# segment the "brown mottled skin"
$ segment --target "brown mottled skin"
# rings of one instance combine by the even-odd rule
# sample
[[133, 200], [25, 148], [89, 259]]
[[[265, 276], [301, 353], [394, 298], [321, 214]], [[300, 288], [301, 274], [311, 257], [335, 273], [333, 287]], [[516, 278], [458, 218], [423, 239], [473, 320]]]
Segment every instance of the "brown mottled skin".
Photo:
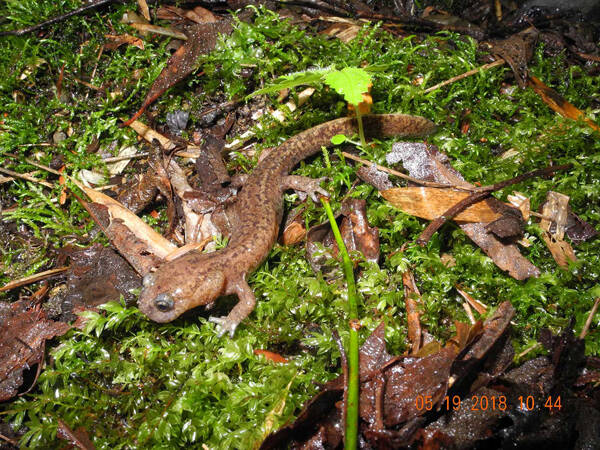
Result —
[[[172, 321], [184, 312], [200, 305], [211, 305], [219, 296], [235, 294], [240, 300], [227, 317], [209, 319], [220, 325], [220, 335], [227, 331], [232, 335], [240, 322], [249, 315], [254, 308], [256, 300], [252, 290], [246, 282], [246, 276], [258, 267], [266, 257], [276, 241], [282, 213], [282, 194], [290, 184], [286, 177], [290, 170], [302, 160], [318, 152], [322, 146], [330, 146], [332, 137], [338, 134], [352, 135], [357, 133], [356, 119], [340, 118], [320, 125], [295, 135], [282, 144], [257, 165], [242, 189], [233, 208], [233, 228], [228, 247], [212, 253], [203, 253], [192, 251], [162, 265], [154, 272], [144, 277], [144, 286], [139, 301], [140, 310], [152, 320], [162, 323]], [[365, 134], [372, 136], [420, 136], [432, 132], [435, 128], [433, 123], [422, 117], [397, 114], [363, 116]], [[307, 187], [312, 192], [319, 190], [318, 183]]]

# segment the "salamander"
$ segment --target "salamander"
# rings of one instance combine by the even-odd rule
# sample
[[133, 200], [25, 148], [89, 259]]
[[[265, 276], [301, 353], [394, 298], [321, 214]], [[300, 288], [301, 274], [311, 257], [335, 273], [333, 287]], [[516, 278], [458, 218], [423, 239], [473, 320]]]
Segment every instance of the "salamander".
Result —
[[[245, 278], [264, 261], [276, 241], [283, 210], [283, 192], [289, 188], [299, 189], [298, 177], [287, 176], [291, 169], [302, 160], [316, 153], [324, 146], [330, 146], [332, 137], [338, 134], [352, 135], [357, 133], [357, 123], [355, 118], [339, 118], [311, 128], [292, 137], [275, 149], [254, 168], [231, 208], [232, 231], [228, 245], [224, 248], [211, 253], [203, 253], [193, 250], [173, 260], [159, 265], [157, 269], [144, 277], [142, 291], [138, 302], [140, 310], [153, 321], [163, 323], [172, 321], [186, 311], [201, 305], [210, 307], [218, 297], [226, 295], [237, 295], [239, 301], [227, 316], [208, 319], [219, 325], [219, 336], [228, 331], [232, 337], [236, 328], [254, 309], [257, 301]], [[432, 122], [422, 117], [398, 114], [364, 115], [363, 120], [365, 134], [378, 137], [395, 136], [423, 136], [436, 129]], [[318, 180], [313, 180], [303, 188], [314, 197], [315, 192], [324, 192], [318, 185]]]

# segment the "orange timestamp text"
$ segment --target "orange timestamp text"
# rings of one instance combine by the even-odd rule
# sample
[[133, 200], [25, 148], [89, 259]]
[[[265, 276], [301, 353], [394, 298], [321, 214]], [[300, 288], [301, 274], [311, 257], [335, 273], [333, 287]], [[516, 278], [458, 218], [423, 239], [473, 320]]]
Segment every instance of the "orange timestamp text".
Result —
[[[439, 407], [448, 410], [458, 411], [463, 407], [467, 407], [472, 411], [482, 411], [493, 410], [506, 411], [509, 406], [506, 396], [502, 395], [495, 396], [483, 395], [473, 395], [469, 397], [471, 401], [465, 404], [463, 398], [458, 395], [452, 396], [445, 396]], [[540, 399], [530, 395], [526, 396], [519, 396], [517, 399], [517, 408], [528, 411], [535, 409], [540, 403]], [[430, 411], [434, 409], [435, 405], [432, 395], [418, 395], [415, 400], [415, 406], [418, 411]], [[543, 406], [551, 411], [554, 409], [560, 410], [562, 405], [560, 395], [546, 397], [545, 401], [542, 399]]]

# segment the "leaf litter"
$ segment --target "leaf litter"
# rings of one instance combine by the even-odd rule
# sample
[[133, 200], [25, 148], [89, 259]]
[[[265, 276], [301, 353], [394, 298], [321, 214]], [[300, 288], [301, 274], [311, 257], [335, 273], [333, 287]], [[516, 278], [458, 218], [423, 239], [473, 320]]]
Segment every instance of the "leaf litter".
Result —
[[[592, 447], [600, 445], [600, 406], [597, 395], [598, 389], [588, 379], [583, 383], [576, 381], [596, 364], [595, 359], [584, 357], [582, 341], [574, 337], [570, 326], [557, 337], [546, 331], [542, 340], [551, 352], [550, 356], [541, 356], [512, 369], [514, 352], [510, 339], [510, 323], [515, 311], [509, 302], [503, 302], [484, 323], [478, 322], [472, 326], [456, 323], [457, 334], [436, 352], [423, 356], [391, 356], [386, 349], [384, 324], [379, 325], [360, 348], [360, 418], [361, 448], [484, 448], [524, 447], [534, 445], [575, 446], [588, 445]], [[319, 448], [335, 448], [341, 445], [343, 380], [341, 376], [324, 385], [318, 394], [308, 402], [295, 421], [267, 437], [260, 448], [264, 450], [287, 447], [298, 449]]]

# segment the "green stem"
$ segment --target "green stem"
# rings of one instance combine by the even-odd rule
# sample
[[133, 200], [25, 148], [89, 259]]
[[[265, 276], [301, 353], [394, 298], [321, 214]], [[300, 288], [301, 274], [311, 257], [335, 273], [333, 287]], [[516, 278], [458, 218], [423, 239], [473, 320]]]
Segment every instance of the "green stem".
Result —
[[364, 132], [363, 125], [362, 116], [358, 105], [354, 105], [354, 109], [355, 109], [358, 126], [359, 135], [362, 147], [365, 149], [367, 148], [367, 144]]
[[[332, 230], [338, 246], [339, 252], [342, 257], [343, 269], [348, 288], [349, 318], [348, 378], [347, 385], [345, 432], [345, 450], [356, 450], [358, 441], [359, 391], [359, 376], [358, 303], [358, 298], [353, 270], [353, 266], [342, 238], [330, 205], [328, 200], [322, 197], [321, 199], [331, 225]], [[358, 115], [359, 121], [359, 130], [362, 130], [360, 115]]]

